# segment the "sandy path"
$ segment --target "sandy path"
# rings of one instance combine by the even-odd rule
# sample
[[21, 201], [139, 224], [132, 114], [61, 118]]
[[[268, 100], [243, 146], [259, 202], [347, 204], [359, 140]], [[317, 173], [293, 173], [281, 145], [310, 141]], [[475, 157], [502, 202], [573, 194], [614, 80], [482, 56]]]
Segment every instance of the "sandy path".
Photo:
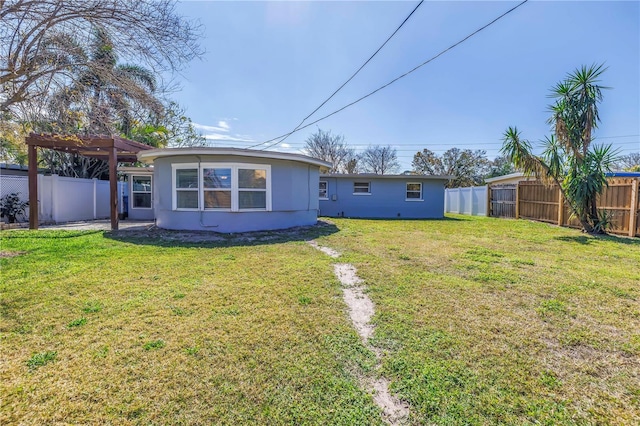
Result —
[[[370, 321], [375, 312], [375, 306], [366, 293], [362, 280], [358, 277], [356, 268], [350, 264], [337, 262], [334, 266], [334, 272], [342, 285], [343, 297], [348, 307], [350, 319], [366, 347], [376, 354], [377, 361], [376, 370], [381, 367], [381, 351], [368, 343], [374, 332], [374, 327]], [[390, 393], [388, 380], [383, 377], [378, 378], [364, 377], [361, 382], [373, 396], [374, 402], [380, 407], [387, 422], [392, 425], [399, 425], [405, 423], [408, 418], [409, 412], [408, 406]], [[338, 258], [340, 253], [328, 247], [319, 246], [316, 241], [307, 241], [311, 246], [334, 258]]]

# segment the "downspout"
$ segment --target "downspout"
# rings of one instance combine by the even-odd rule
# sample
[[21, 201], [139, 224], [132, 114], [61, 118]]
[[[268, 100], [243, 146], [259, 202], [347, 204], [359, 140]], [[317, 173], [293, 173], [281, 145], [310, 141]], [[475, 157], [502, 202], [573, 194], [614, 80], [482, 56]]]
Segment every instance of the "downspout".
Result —
[[310, 211], [310, 207], [311, 191], [311, 187], [310, 168], [310, 164], [308, 164], [308, 202], [307, 211]]

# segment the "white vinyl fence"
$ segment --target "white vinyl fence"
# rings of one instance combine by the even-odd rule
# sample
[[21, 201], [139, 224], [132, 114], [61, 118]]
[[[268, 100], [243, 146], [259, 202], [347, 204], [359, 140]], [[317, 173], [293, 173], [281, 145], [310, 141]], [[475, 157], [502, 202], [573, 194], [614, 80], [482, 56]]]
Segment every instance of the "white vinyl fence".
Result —
[[470, 215], [483, 216], [487, 215], [487, 186], [483, 186], [479, 187], [475, 187], [457, 188], [445, 189], [445, 213], [454, 213]]
[[[40, 223], [58, 223], [74, 221], [110, 218], [109, 199], [109, 182], [95, 179], [80, 179], [67, 177], [38, 175], [38, 197], [39, 219]], [[29, 201], [28, 177], [22, 176], [0, 175], [0, 198], [7, 194], [18, 193], [21, 200]], [[119, 205], [119, 212], [123, 212], [124, 207], [123, 198], [126, 189], [123, 182], [118, 182]], [[19, 217], [18, 221], [28, 221], [28, 211], [24, 217]]]

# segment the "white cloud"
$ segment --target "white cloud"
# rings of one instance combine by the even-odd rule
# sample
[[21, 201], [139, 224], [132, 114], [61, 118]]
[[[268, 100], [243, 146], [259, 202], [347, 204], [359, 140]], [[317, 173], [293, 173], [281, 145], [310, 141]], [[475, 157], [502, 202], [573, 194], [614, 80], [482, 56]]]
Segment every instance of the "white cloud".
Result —
[[231, 126], [229, 125], [229, 121], [237, 121], [236, 117], [230, 119], [225, 119], [219, 120], [216, 126], [199, 124], [200, 123], [193, 123], [194, 128], [199, 131], [205, 139], [215, 141], [250, 142], [256, 142], [251, 136], [231, 133]]
[[286, 148], [290, 148], [291, 146], [291, 145], [287, 143], [284, 143], [280, 144], [281, 147]]
[[194, 122], [193, 125], [195, 129], [204, 131], [205, 132], [228, 132], [230, 129], [226, 122], [219, 121], [221, 122], [218, 123], [224, 123], [224, 126], [215, 126], [205, 125], [199, 124]]

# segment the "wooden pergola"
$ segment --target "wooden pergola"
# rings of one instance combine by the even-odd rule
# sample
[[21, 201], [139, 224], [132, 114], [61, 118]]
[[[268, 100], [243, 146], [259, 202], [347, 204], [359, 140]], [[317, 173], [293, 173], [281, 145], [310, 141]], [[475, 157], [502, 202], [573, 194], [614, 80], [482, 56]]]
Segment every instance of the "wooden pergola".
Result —
[[31, 133], [25, 140], [28, 146], [29, 210], [29, 229], [38, 229], [38, 195], [37, 172], [37, 147], [43, 148], [100, 159], [108, 161], [109, 167], [110, 197], [110, 207], [111, 229], [118, 230], [118, 222], [117, 205], [118, 201], [117, 192], [117, 162], [137, 162], [136, 154], [144, 150], [153, 149], [153, 147], [123, 138], [99, 135], [80, 136], [74, 135], [40, 134]]

